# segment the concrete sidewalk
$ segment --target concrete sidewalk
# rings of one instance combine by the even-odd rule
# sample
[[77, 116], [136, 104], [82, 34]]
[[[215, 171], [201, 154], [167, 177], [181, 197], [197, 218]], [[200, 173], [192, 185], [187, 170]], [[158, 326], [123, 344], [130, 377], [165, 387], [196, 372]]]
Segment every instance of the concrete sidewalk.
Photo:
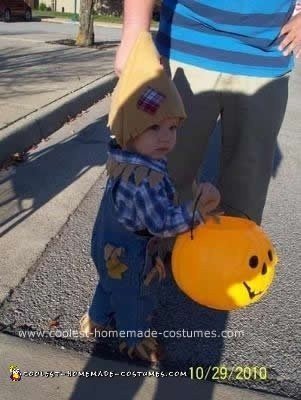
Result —
[[[11, 399], [18, 400], [28, 399], [33, 400], [49, 399], [70, 400], [97, 399], [132, 400], [167, 399], [165, 398], [179, 399], [186, 398], [190, 400], [280, 400], [286, 398], [251, 390], [237, 388], [226, 385], [197, 380], [192, 380], [188, 377], [168, 376], [169, 371], [162, 372], [166, 375], [158, 377], [150, 375], [161, 372], [147, 369], [141, 366], [137, 367], [132, 364], [103, 359], [72, 351], [43, 344], [38, 344], [7, 335], [0, 334], [0, 374], [2, 399], [7, 400]], [[9, 365], [13, 365], [20, 369], [22, 376], [20, 382], [11, 382]], [[24, 376], [28, 374], [43, 374], [54, 372], [62, 376], [45, 377], [41, 376]], [[110, 372], [114, 377], [100, 376]], [[100, 375], [95, 377], [95, 373]]]
[[17, 287], [31, 269], [51, 240], [60, 230], [104, 171], [104, 165], [106, 158], [106, 143], [108, 139], [108, 133], [106, 127], [109, 100], [108, 96], [91, 107], [79, 117], [68, 123], [52, 134], [49, 139], [40, 143], [36, 148], [29, 151], [27, 155], [27, 161], [15, 167], [0, 170], [0, 252], [1, 256], [0, 269], [0, 303], [9, 295], [10, 291]]
[[109, 43], [101, 50], [49, 44], [36, 40], [23, 38], [17, 34], [15, 38], [11, 37], [0, 37], [0, 51], [1, 55], [0, 74], [0, 163], [14, 153], [25, 149], [58, 129], [69, 118], [74, 116], [108, 94], [113, 88], [116, 78], [113, 72], [113, 60], [116, 49], [116, 41]]

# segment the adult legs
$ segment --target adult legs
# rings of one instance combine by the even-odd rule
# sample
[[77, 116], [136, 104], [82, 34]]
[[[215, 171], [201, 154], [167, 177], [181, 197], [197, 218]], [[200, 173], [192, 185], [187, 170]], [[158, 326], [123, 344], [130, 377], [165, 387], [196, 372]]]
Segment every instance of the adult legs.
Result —
[[288, 97], [288, 77], [273, 79], [224, 75], [220, 83], [222, 107], [221, 119], [222, 125], [222, 151], [220, 185], [222, 204], [226, 214], [241, 216], [246, 215], [259, 224], [261, 223], [262, 215], [272, 170], [277, 138], [284, 116]]
[[192, 184], [197, 175], [205, 153], [209, 139], [217, 120], [220, 110], [219, 96], [217, 92], [217, 87], [221, 74], [213, 71], [208, 71], [185, 64], [170, 60], [168, 67], [171, 75], [182, 97], [187, 114], [187, 118], [178, 132], [177, 144], [173, 152], [169, 155], [168, 162], [169, 173], [173, 179], [178, 192], [180, 201], [185, 201], [192, 198]]

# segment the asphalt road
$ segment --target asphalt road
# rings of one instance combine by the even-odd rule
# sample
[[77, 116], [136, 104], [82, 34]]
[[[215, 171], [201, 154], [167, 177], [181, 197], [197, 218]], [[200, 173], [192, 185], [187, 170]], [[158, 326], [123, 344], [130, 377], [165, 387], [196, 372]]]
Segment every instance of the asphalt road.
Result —
[[[78, 30], [78, 24], [71, 21], [68, 23], [51, 23], [40, 21], [25, 22], [21, 21], [15, 21], [11, 23], [0, 22], [0, 36], [4, 39], [8, 40], [17, 36], [19, 40], [41, 42], [52, 40], [56, 40], [64, 38], [75, 38]], [[113, 28], [95, 26], [95, 41], [107, 41], [120, 40], [121, 36], [121, 27], [111, 27]]]
[[[300, 158], [301, 140], [300, 133], [301, 115], [300, 111], [301, 67], [299, 63], [290, 83], [290, 99], [285, 121], [279, 137], [274, 172], [270, 187], [263, 224], [277, 248], [280, 258], [274, 283], [268, 294], [257, 304], [245, 309], [229, 313], [219, 312], [200, 307], [184, 296], [171, 280], [165, 281], [160, 297], [160, 306], [153, 326], [158, 332], [177, 330], [216, 330], [219, 336], [222, 330], [243, 332], [243, 336], [229, 338], [163, 338], [168, 356], [162, 367], [170, 369], [188, 369], [192, 366], [213, 366], [244, 367], [248, 366], [267, 367], [269, 380], [235, 380], [230, 383], [298, 399], [301, 393], [300, 376], [300, 289], [299, 268], [301, 256], [300, 245], [301, 186], [300, 177]], [[49, 244], [24, 281], [13, 292], [0, 308], [0, 328], [17, 335], [20, 330], [49, 330], [49, 321], [57, 318], [61, 330], [77, 330], [79, 316], [88, 308], [97, 278], [89, 255], [91, 232], [105, 183], [103, 174], [60, 232]], [[116, 341], [104, 340], [99, 343], [86, 343], [73, 337], [57, 339], [56, 343], [105, 357], [119, 358], [116, 348]], [[93, 144], [101, 156], [99, 163], [104, 164], [103, 156], [107, 134], [103, 124], [93, 124], [87, 131], [75, 130], [84, 155], [88, 144]], [[67, 173], [68, 163], [60, 164], [52, 151], [52, 177], [60, 176], [62, 169]], [[205, 174], [212, 177], [216, 168], [216, 146], [211, 153]], [[69, 164], [74, 174], [77, 169], [72, 159]], [[48, 153], [37, 155], [41, 164]], [[78, 174], [84, 169], [83, 164], [79, 160]], [[210, 400], [211, 396], [209, 392], [205, 400]], [[213, 137], [212, 144], [219, 142]]]

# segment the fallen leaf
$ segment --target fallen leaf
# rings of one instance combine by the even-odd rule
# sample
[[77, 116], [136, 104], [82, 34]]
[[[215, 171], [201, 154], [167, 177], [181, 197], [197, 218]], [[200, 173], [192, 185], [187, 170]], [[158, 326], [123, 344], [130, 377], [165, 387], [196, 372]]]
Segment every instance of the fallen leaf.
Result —
[[55, 319], [50, 320], [48, 324], [49, 328], [55, 328], [59, 327], [60, 323], [59, 320], [61, 316], [59, 315], [54, 318]]

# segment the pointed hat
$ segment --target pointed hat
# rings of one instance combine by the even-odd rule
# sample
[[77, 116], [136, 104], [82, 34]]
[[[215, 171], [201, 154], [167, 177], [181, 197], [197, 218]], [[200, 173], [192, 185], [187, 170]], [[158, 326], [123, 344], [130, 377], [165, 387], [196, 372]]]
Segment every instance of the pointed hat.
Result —
[[134, 138], [140, 134], [149, 127], [160, 122], [165, 119], [177, 117], [181, 120], [186, 118], [184, 106], [181, 98], [174, 83], [168, 76], [160, 62], [160, 57], [156, 49], [150, 33], [143, 30], [139, 35], [130, 53], [120, 78], [113, 92], [108, 121], [108, 125], [112, 133], [121, 147], [124, 147], [129, 140]]

